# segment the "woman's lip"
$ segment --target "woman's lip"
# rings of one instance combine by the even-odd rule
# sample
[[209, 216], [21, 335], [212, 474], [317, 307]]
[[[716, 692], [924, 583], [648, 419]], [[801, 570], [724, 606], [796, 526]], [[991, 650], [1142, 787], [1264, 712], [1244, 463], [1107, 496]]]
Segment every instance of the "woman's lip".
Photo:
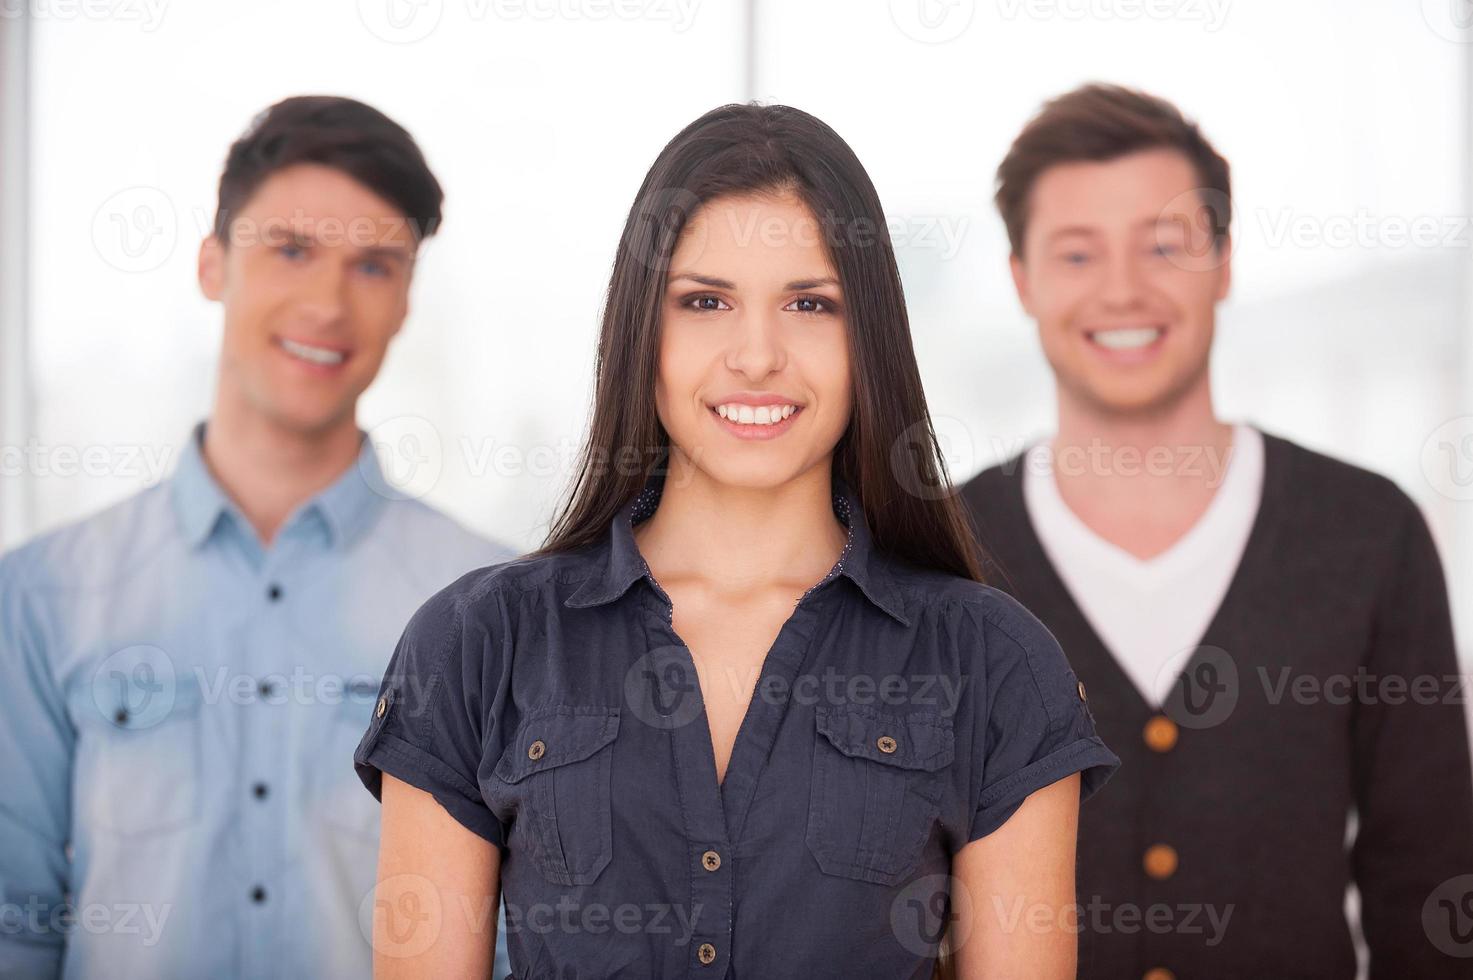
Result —
[[777, 394], [769, 395], [736, 395], [707, 403], [708, 408], [714, 409], [724, 404], [746, 405], [752, 408], [791, 404], [798, 408], [804, 407], [797, 400]]
[[800, 406], [791, 415], [779, 422], [764, 425], [736, 423], [722, 417], [714, 408], [710, 409], [710, 415], [717, 424], [736, 438], [757, 441], [775, 438], [790, 429], [803, 410]]

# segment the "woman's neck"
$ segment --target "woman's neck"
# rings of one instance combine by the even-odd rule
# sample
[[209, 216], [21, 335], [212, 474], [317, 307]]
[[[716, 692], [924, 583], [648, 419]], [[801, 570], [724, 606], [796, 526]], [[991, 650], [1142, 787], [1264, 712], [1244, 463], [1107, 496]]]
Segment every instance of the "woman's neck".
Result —
[[639, 549], [659, 581], [705, 581], [720, 591], [747, 592], [775, 587], [804, 590], [821, 580], [841, 555], [848, 533], [833, 511], [830, 460], [826, 458], [779, 487], [747, 487], [721, 483], [693, 464], [688, 457], [672, 446], [668, 473], [656, 512], [634, 530]]

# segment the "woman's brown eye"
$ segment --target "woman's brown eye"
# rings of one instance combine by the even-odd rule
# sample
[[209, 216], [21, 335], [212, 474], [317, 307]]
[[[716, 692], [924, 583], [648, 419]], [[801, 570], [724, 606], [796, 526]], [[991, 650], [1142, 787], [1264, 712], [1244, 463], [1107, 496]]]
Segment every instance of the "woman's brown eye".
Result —
[[715, 311], [720, 309], [720, 301], [715, 297], [699, 297], [694, 300], [697, 309], [708, 311]]

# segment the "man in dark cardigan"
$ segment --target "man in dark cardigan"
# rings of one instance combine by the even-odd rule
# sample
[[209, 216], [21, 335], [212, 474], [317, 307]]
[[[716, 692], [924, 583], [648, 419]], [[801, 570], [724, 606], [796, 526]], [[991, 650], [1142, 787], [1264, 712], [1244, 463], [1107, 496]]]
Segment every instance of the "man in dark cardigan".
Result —
[[1170, 103], [1130, 90], [1094, 84], [1049, 102], [1022, 132], [999, 168], [996, 200], [1010, 235], [1014, 281], [1057, 379], [1057, 435], [972, 479], [962, 491], [988, 554], [992, 583], [1013, 593], [1055, 633], [1087, 691], [1100, 734], [1124, 761], [1107, 792], [1079, 815], [1080, 976], [1105, 978], [1354, 977], [1358, 967], [1352, 922], [1359, 920], [1372, 978], [1473, 977], [1473, 778], [1445, 582], [1433, 541], [1417, 506], [1389, 480], [1213, 414], [1208, 368], [1216, 305], [1228, 292], [1230, 262], [1228, 165]]

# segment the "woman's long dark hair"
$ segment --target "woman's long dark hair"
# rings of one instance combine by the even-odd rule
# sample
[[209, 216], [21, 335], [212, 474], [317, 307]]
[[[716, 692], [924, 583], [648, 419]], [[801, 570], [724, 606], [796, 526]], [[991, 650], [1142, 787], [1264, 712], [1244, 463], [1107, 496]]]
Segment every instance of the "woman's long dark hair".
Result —
[[969, 522], [950, 482], [928, 411], [911, 340], [900, 277], [879, 197], [856, 155], [832, 128], [808, 113], [782, 105], [731, 104], [710, 111], [686, 127], [666, 145], [650, 169], [628, 215], [613, 266], [598, 344], [592, 424], [564, 503], [539, 554], [568, 550], [598, 541], [621, 508], [638, 493], [670, 444], [655, 404], [661, 316], [670, 259], [687, 220], [707, 202], [726, 195], [780, 191], [796, 193], [819, 224], [844, 297], [851, 354], [853, 413], [834, 451], [833, 470], [854, 491], [864, 511], [877, 549], [914, 564], [981, 581], [981, 555]]

